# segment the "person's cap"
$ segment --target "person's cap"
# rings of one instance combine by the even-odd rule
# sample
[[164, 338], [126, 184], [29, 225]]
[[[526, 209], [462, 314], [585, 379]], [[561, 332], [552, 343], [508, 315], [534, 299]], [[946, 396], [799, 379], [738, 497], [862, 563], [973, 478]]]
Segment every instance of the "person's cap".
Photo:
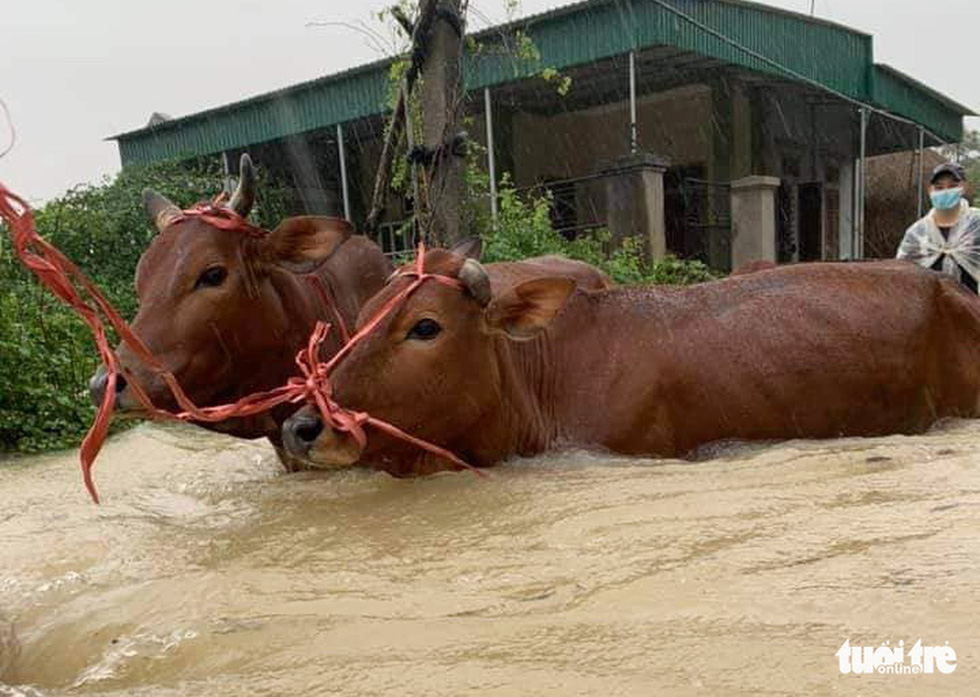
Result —
[[965, 171], [961, 166], [953, 162], [946, 162], [936, 167], [933, 171], [929, 183], [934, 184], [939, 177], [943, 175], [951, 175], [956, 181], [961, 182], [965, 180]]

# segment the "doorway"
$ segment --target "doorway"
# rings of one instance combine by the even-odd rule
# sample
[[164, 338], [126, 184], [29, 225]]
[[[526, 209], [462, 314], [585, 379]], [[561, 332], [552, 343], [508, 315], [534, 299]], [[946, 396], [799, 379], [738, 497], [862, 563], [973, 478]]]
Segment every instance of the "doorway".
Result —
[[798, 189], [799, 259], [802, 262], [823, 260], [823, 185], [819, 183], [800, 184]]

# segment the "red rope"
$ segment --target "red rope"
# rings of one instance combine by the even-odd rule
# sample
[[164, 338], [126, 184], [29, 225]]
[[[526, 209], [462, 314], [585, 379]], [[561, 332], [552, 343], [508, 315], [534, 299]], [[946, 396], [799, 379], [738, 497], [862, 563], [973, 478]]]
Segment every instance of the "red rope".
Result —
[[344, 344], [349, 341], [351, 337], [343, 317], [332, 298], [325, 283], [321, 277], [317, 275], [311, 275], [307, 277], [310, 283], [324, 304], [330, 311], [333, 317], [334, 326], [338, 328], [341, 340]]
[[199, 205], [191, 209], [182, 211], [181, 215], [169, 220], [169, 224], [173, 224], [193, 218], [199, 218], [216, 228], [229, 231], [240, 232], [252, 237], [266, 237], [270, 232], [252, 224], [243, 217], [231, 209], [215, 204], [223, 199], [219, 196], [214, 203]]
[[[333, 402], [329, 375], [338, 362], [374, 329], [388, 313], [430, 279], [448, 285], [461, 288], [462, 284], [455, 279], [423, 273], [424, 246], [420, 246], [414, 273], [403, 274], [417, 277], [415, 281], [384, 305], [376, 316], [363, 328], [326, 364], [319, 361], [319, 350], [330, 328], [329, 324], [318, 321], [306, 348], [299, 352], [296, 360], [302, 377], [293, 377], [282, 387], [246, 396], [232, 404], [200, 408], [189, 399], [171, 372], [167, 372], [100, 291], [66, 256], [36, 233], [32, 210], [27, 203], [0, 183], [0, 218], [9, 225], [17, 258], [50, 290], [81, 317], [91, 331], [107, 374], [105, 390], [94, 421], [81, 445], [80, 456], [84, 484], [94, 502], [100, 503], [92, 476], [92, 467], [106, 437], [115, 401], [115, 388], [120, 369], [118, 357], [109, 344], [104, 318], [137, 358], [162, 377], [182, 411], [176, 414], [156, 408], [136, 380], [128, 383], [136, 399], [151, 417], [188, 421], [215, 422], [262, 413], [284, 403], [310, 402], [316, 405], [325, 425], [350, 434], [363, 448], [367, 440], [362, 426], [369, 425], [451, 462], [458, 467], [483, 474], [447, 450], [409, 435], [392, 425], [363, 413], [354, 413]], [[256, 237], [268, 234], [231, 210], [212, 204], [184, 211], [173, 223], [196, 216], [221, 229], [238, 231]], [[339, 319], [335, 306], [328, 303]]]

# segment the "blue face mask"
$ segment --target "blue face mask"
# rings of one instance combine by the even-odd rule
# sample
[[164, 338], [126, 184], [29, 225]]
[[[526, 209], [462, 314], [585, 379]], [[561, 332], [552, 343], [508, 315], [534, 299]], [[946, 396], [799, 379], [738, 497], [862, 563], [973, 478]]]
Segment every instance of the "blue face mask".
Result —
[[930, 194], [933, 207], [938, 210], [947, 210], [955, 208], [959, 206], [963, 191], [961, 187], [954, 188], [935, 191]]

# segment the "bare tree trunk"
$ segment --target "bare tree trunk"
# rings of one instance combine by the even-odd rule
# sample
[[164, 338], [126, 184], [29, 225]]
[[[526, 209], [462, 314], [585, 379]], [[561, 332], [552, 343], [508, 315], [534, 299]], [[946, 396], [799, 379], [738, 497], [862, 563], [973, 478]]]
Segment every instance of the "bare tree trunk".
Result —
[[423, 141], [426, 151], [432, 159], [427, 171], [427, 178], [423, 200], [416, 203], [422, 229], [433, 243], [444, 246], [459, 240], [461, 236], [461, 215], [465, 158], [465, 137], [460, 130], [463, 95], [462, 74], [463, 38], [465, 34], [465, 0], [438, 0], [436, 14], [422, 70], [421, 105], [423, 117]]

